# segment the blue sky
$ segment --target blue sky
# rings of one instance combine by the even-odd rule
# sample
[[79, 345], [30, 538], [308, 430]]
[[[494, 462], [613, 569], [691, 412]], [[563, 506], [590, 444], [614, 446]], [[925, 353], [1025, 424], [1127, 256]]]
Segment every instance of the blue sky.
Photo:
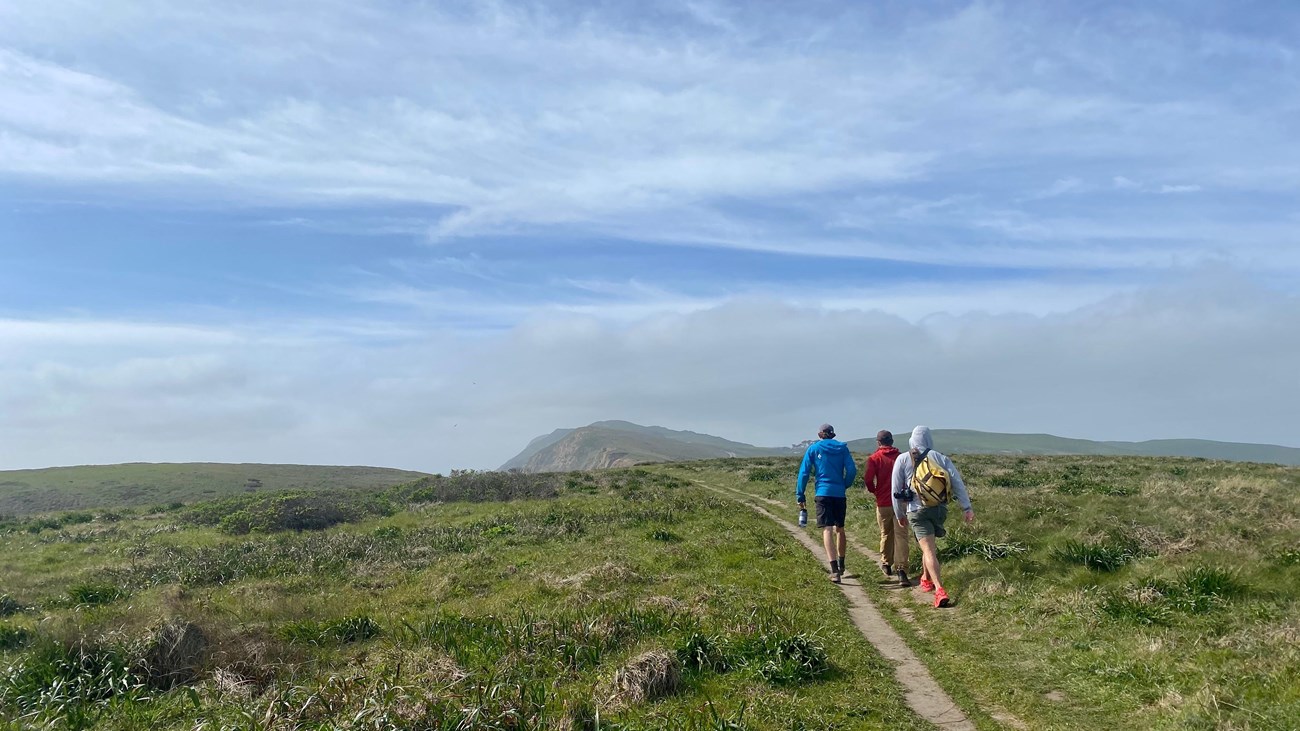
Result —
[[849, 438], [916, 424], [1112, 439], [1196, 437], [1299, 445], [1300, 296], [1300, 10], [1290, 3], [547, 3], [133, 2], [0, 3], [0, 469], [127, 461], [241, 461], [372, 464], [438, 471], [495, 467], [545, 431], [620, 418], [772, 445], [800, 441], [827, 419]]

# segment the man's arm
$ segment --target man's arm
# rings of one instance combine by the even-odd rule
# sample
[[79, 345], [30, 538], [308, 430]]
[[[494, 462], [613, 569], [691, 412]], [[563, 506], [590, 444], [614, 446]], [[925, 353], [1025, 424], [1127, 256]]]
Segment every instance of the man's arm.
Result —
[[907, 503], [901, 501], [892, 495], [904, 487], [906, 483], [904, 463], [905, 458], [910, 461], [910, 455], [900, 455], [895, 461], [891, 478], [891, 499], [893, 504], [895, 515], [901, 524], [905, 524], [905, 518]]
[[805, 497], [805, 487], [810, 475], [811, 467], [811, 447], [805, 454], [801, 464], [796, 486], [796, 498], [798, 503], [802, 505], [806, 502]]
[[878, 461], [874, 453], [864, 461], [862, 473], [865, 489], [873, 496], [877, 494], [877, 485], [878, 481], [877, 477]]
[[949, 474], [953, 493], [965, 514], [967, 523], [973, 519], [974, 513], [967, 489], [956, 465], [945, 455], [940, 454], [940, 463]]

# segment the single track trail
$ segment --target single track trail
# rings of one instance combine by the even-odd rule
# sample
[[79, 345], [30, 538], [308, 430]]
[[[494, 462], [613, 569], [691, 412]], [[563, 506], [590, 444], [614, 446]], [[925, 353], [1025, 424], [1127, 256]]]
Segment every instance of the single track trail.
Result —
[[[952, 698], [933, 678], [926, 667], [898, 633], [888, 623], [867, 594], [861, 583], [846, 580], [838, 586], [849, 602], [849, 616], [864, 637], [887, 659], [895, 664], [896, 678], [905, 691], [905, 701], [918, 715], [942, 729], [975, 731], [976, 727]], [[759, 502], [784, 510], [790, 508], [787, 504], [731, 488], [715, 486], [696, 480], [697, 485], [743, 504], [781, 526], [812, 553], [821, 564], [823, 547], [797, 525], [778, 517]], [[989, 716], [1011, 728], [1024, 729], [1028, 726], [1003, 710], [991, 710]], [[872, 560], [872, 570], [880, 561], [880, 554], [849, 538], [849, 546]], [[910, 591], [918, 602], [928, 600], [930, 596], [913, 587]], [[912, 616], [911, 608], [900, 606], [901, 613], [910, 620]]]

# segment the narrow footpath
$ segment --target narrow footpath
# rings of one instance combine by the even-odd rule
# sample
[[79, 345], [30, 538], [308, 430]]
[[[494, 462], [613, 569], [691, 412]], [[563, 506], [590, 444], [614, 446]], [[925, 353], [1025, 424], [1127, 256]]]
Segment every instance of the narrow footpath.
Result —
[[[928, 670], [903, 639], [887, 622], [860, 584], [845, 581], [838, 586], [848, 600], [850, 617], [863, 636], [887, 659], [894, 663], [897, 680], [904, 689], [906, 702], [919, 716], [944, 729], [975, 731], [976, 727], [943, 688], [933, 679]], [[784, 504], [737, 490], [709, 485], [697, 480], [695, 484], [743, 504], [781, 526], [808, 549], [820, 562], [822, 546], [796, 525], [780, 518], [755, 501], [761, 501], [779, 508], [789, 508]], [[851, 547], [878, 562], [878, 554], [850, 540]], [[995, 713], [995, 718], [1014, 727], [1023, 728], [1023, 724], [1012, 718], [999, 718]]]

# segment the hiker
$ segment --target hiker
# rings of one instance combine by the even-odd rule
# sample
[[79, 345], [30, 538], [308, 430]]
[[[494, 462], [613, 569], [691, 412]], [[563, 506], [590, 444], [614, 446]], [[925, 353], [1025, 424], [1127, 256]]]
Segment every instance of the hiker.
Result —
[[831, 424], [821, 424], [818, 433], [819, 440], [809, 446], [802, 461], [796, 487], [796, 498], [801, 510], [806, 509], [805, 488], [810, 476], [815, 478], [815, 501], [817, 525], [823, 529], [823, 541], [830, 567], [830, 580], [840, 584], [845, 570], [844, 563], [847, 541], [845, 530], [846, 498], [847, 487], [853, 484], [856, 478], [857, 470], [854, 460], [846, 444], [835, 440], [835, 432]]
[[876, 437], [877, 449], [868, 457], [863, 470], [863, 478], [866, 489], [875, 499], [880, 537], [881, 570], [887, 577], [896, 576], [899, 583], [904, 586], [911, 586], [907, 573], [911, 537], [906, 527], [897, 523], [893, 506], [892, 489], [892, 478], [895, 462], [900, 453], [894, 446], [893, 434], [887, 430], [880, 430]]
[[892, 476], [893, 506], [899, 526], [910, 525], [922, 549], [923, 566], [920, 585], [924, 592], [935, 591], [934, 607], [947, 607], [951, 602], [941, 582], [939, 560], [937, 554], [936, 539], [947, 535], [944, 526], [947, 515], [947, 504], [954, 495], [963, 509], [965, 522], [970, 523], [974, 520], [974, 513], [963, 481], [956, 467], [948, 457], [934, 450], [930, 429], [925, 426], [918, 426], [913, 430], [909, 443], [910, 450], [896, 458]]

